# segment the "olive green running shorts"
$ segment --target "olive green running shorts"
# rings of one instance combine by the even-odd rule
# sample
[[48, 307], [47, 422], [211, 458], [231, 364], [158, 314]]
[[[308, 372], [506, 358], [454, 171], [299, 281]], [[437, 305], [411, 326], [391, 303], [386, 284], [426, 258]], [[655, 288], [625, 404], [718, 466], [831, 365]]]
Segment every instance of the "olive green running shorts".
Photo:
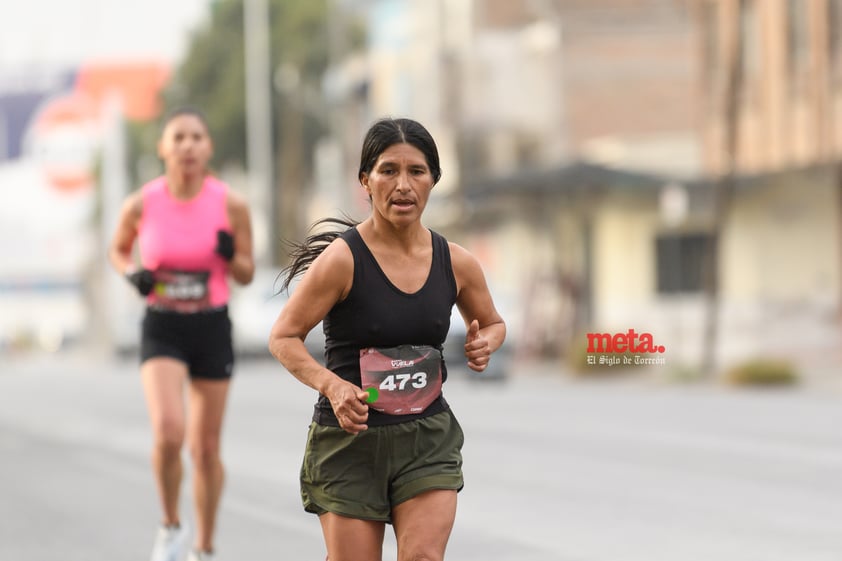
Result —
[[340, 428], [311, 423], [300, 476], [302, 500], [306, 511], [318, 514], [329, 512], [358, 519], [391, 522], [391, 511], [396, 505], [429, 490], [444, 489], [460, 491], [463, 487], [462, 460], [461, 450], [464, 440], [463, 431], [450, 409], [428, 417], [397, 424], [370, 427], [357, 435], [353, 435]]

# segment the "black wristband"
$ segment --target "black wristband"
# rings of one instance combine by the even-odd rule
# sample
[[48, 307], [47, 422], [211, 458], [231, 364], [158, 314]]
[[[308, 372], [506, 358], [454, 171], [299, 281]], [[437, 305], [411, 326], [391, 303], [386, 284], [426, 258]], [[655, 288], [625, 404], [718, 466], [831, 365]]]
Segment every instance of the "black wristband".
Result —
[[217, 244], [215, 250], [215, 252], [227, 261], [232, 261], [235, 252], [234, 247], [234, 240], [232, 235], [228, 232], [224, 230], [217, 230]]
[[149, 269], [141, 269], [135, 271], [126, 273], [125, 276], [128, 281], [133, 284], [140, 294], [144, 296], [148, 295], [154, 287], [155, 282], [154, 275]]

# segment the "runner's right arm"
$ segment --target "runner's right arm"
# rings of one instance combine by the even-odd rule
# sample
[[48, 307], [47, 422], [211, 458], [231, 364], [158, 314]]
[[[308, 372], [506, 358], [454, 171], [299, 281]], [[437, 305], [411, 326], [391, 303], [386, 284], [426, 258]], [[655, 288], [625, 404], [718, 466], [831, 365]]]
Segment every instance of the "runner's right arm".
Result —
[[138, 234], [138, 227], [142, 212], [142, 197], [140, 191], [130, 195], [124, 202], [119, 215], [118, 222], [109, 249], [109, 259], [111, 264], [116, 271], [123, 275], [131, 274], [136, 269], [132, 255], [133, 246]]
[[298, 283], [274, 324], [269, 337], [269, 350], [284, 367], [299, 380], [328, 398], [343, 429], [352, 433], [357, 433], [367, 428], [368, 405], [364, 402], [369, 395], [359, 387], [343, 379], [323, 366], [310, 355], [304, 344], [305, 337], [327, 314], [334, 305], [346, 297], [351, 287], [353, 276], [353, 258], [350, 249], [344, 241], [337, 238], [314, 261]]

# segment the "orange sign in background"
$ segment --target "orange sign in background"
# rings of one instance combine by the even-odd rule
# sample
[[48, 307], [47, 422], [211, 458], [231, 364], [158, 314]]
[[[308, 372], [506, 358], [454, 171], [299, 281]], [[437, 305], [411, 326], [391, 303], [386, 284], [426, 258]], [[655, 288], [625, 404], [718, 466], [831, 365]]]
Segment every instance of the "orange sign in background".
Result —
[[35, 115], [29, 137], [29, 151], [41, 164], [48, 183], [56, 189], [67, 192], [92, 188], [94, 181], [94, 168], [101, 138], [103, 107], [109, 96], [119, 96], [125, 119], [136, 121], [147, 121], [159, 116], [162, 106], [160, 94], [170, 77], [170, 68], [166, 64], [154, 62], [116, 62], [112, 63], [88, 63], [79, 69], [72, 91], [49, 99]]

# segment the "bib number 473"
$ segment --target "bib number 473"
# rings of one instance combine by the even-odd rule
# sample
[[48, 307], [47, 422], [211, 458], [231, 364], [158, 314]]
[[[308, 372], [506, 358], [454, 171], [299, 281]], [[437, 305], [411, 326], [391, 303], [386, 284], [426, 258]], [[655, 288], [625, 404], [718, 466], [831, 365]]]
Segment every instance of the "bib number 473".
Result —
[[405, 373], [388, 375], [380, 384], [379, 389], [387, 391], [399, 391], [404, 390], [408, 382], [413, 387], [419, 389], [427, 386], [427, 374], [424, 372], [417, 372], [413, 374]]

